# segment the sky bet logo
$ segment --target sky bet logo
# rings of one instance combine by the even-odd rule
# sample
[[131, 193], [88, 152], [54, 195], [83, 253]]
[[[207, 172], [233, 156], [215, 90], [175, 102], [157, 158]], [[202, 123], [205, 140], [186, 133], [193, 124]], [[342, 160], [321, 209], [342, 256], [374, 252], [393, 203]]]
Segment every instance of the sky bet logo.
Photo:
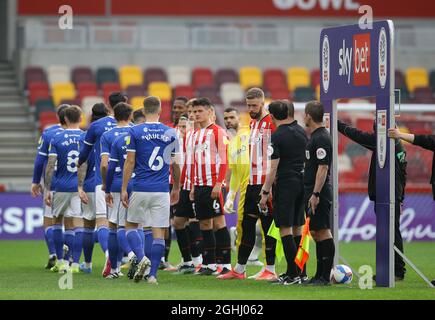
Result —
[[353, 35], [353, 47], [346, 47], [346, 41], [343, 39], [343, 46], [339, 50], [339, 76], [346, 76], [348, 84], [350, 84], [351, 74], [353, 71], [353, 86], [366, 86], [370, 85], [370, 33]]

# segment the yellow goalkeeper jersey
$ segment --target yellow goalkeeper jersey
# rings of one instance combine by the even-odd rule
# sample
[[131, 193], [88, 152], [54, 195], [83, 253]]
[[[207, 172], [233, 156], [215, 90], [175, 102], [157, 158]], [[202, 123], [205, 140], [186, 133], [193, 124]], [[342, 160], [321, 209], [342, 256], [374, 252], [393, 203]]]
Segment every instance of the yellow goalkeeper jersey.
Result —
[[228, 148], [228, 157], [229, 167], [231, 170], [230, 191], [233, 191], [235, 193], [240, 189], [246, 188], [249, 181], [249, 171], [250, 167], [249, 163], [250, 159], [249, 154], [249, 129], [245, 128], [241, 128], [237, 134], [230, 142]]

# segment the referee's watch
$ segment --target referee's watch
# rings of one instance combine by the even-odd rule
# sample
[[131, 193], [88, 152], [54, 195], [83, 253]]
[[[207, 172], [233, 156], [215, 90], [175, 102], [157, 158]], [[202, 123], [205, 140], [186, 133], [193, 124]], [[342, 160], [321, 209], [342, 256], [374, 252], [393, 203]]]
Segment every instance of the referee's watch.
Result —
[[320, 192], [314, 192], [311, 194], [318, 198], [320, 197]]

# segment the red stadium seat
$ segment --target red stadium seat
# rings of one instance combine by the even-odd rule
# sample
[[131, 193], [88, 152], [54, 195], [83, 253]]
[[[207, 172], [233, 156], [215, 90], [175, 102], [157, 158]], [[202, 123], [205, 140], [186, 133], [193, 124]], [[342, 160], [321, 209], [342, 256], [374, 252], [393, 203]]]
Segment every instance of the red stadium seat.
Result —
[[266, 69], [263, 74], [264, 84], [264, 88], [268, 91], [276, 91], [284, 89], [288, 89], [287, 80], [283, 70], [279, 69]]
[[315, 69], [313, 70], [312, 70], [310, 75], [311, 81], [311, 85], [314, 90], [319, 84], [320, 86], [320, 71], [319, 69]]
[[77, 67], [72, 70], [72, 80], [76, 85], [79, 83], [84, 82], [88, 83], [91, 82], [95, 82], [95, 79], [92, 70], [88, 67]]
[[405, 77], [402, 71], [398, 70], [395, 70], [395, 84], [396, 88], [406, 88], [406, 82]]
[[274, 89], [269, 91], [270, 98], [274, 100], [283, 99], [291, 99], [289, 89], [288, 91], [287, 87], [283, 87], [285, 88], [278, 89]]
[[47, 80], [45, 72], [41, 67], [35, 66], [30, 66], [32, 67], [27, 67], [25, 71], [25, 88], [28, 88], [29, 84], [33, 82], [43, 82], [47, 83]]
[[[106, 101], [107, 103], [109, 95], [113, 92], [117, 92], [121, 91], [121, 88], [119, 83], [117, 82], [106, 82], [101, 85], [102, 88], [104, 101]], [[131, 98], [130, 96], [129, 98]]]
[[89, 96], [97, 96], [98, 94], [97, 86], [95, 82], [80, 82], [82, 83], [78, 83], [76, 87], [78, 90], [79, 98], [82, 100], [84, 97]]
[[143, 85], [129, 85], [126, 89], [126, 93], [129, 98], [139, 96], [146, 96], [147, 94], [147, 88]]
[[428, 87], [416, 87], [414, 91], [414, 98], [411, 100], [415, 103], [427, 104], [431, 104], [435, 103], [435, 100], [432, 92], [430, 88]]
[[194, 68], [192, 72], [192, 84], [194, 88], [214, 86], [214, 83], [213, 74], [211, 70], [207, 68]]
[[174, 95], [172, 96], [176, 97], [183, 96], [189, 99], [193, 98], [195, 95], [195, 91], [193, 87], [189, 85], [177, 85], [174, 90]]
[[48, 83], [44, 82], [30, 82], [28, 87], [29, 93], [29, 102], [31, 106], [35, 105], [36, 101], [42, 99], [49, 99], [50, 97], [50, 92], [49, 88]]
[[58, 120], [56, 112], [52, 111], [44, 111], [39, 114], [39, 123], [40, 121], [39, 129], [41, 133], [48, 125], [50, 125], [58, 123]]
[[160, 121], [165, 124], [168, 125], [172, 125], [172, 117], [171, 102], [169, 101], [164, 100], [162, 101], [161, 102], [161, 109], [162, 109], [160, 117]]
[[358, 118], [356, 121], [356, 127], [360, 130], [367, 132], [373, 132], [373, 129], [374, 119], [366, 118]]

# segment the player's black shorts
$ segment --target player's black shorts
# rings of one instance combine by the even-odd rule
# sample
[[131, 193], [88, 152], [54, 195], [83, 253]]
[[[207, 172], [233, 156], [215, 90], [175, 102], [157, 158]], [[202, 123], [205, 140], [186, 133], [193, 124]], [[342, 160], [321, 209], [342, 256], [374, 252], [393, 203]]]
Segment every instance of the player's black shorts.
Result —
[[285, 227], [302, 226], [304, 223], [304, 191], [303, 178], [301, 174], [300, 178], [294, 177], [278, 180], [273, 190], [273, 211], [272, 215], [277, 227]]
[[213, 187], [203, 186], [195, 186], [194, 195], [194, 208], [196, 217], [198, 220], [202, 220], [214, 218], [219, 216], [223, 214], [223, 198], [222, 193], [219, 199], [212, 199], [211, 194]]
[[[263, 215], [258, 206], [259, 203], [261, 199], [260, 193], [262, 189], [263, 185], [248, 185], [247, 188], [245, 196], [244, 209], [243, 214], [246, 215], [256, 215], [258, 216]], [[273, 210], [270, 203], [268, 203], [268, 207], [269, 213]]]
[[189, 196], [190, 194], [190, 190], [182, 190], [180, 191], [179, 202], [176, 204], [174, 212], [174, 216], [178, 217], [191, 218], [195, 218], [195, 214], [193, 208], [193, 203], [190, 199]]
[[[325, 229], [330, 229], [331, 221], [330, 222], [331, 216], [332, 201], [333, 199], [332, 192], [332, 188], [330, 184], [325, 184], [320, 194], [319, 200], [320, 200], [318, 205], [315, 211], [315, 214], [311, 216], [310, 223], [310, 229], [314, 231]], [[305, 188], [304, 201], [304, 206], [307, 213], [308, 211], [308, 203], [313, 191], [313, 187], [309, 188]]]

